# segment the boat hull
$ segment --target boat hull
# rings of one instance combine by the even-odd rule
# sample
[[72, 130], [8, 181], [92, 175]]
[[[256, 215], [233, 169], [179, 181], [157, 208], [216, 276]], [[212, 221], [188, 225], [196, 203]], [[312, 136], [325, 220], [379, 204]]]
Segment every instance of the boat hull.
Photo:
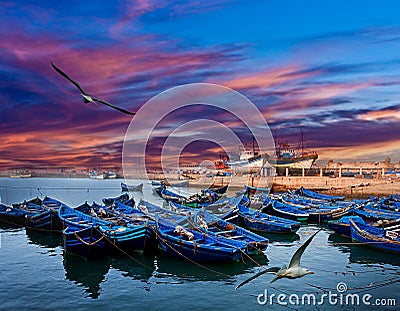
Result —
[[383, 229], [373, 227], [350, 220], [351, 234], [352, 239], [358, 242], [365, 243], [366, 246], [377, 249], [395, 253], [400, 254], [400, 241], [398, 237], [396, 240], [383, 236], [382, 233]]
[[167, 238], [161, 237], [163, 238], [159, 238], [159, 242], [160, 246], [164, 252], [168, 255], [175, 258], [198, 262], [206, 262], [215, 263], [220, 262], [235, 261], [239, 260], [242, 256], [241, 252], [237, 250], [232, 250], [231, 252], [223, 251], [211, 251], [200, 246], [190, 245], [186, 243], [176, 243]]
[[61, 232], [63, 228], [62, 222], [60, 220], [57, 213], [55, 211], [49, 210], [42, 213], [31, 216], [28, 216], [26, 220], [26, 227], [33, 230], [45, 231], [54, 232]]
[[70, 228], [65, 228], [63, 236], [63, 244], [64, 248], [67, 252], [76, 254], [86, 258], [95, 258], [107, 255], [110, 250], [110, 245], [104, 237], [97, 229], [93, 227], [81, 229], [77, 228], [74, 229]]
[[3, 224], [15, 227], [24, 226], [25, 224], [25, 214], [23, 211], [1, 204], [0, 205], [0, 220]]

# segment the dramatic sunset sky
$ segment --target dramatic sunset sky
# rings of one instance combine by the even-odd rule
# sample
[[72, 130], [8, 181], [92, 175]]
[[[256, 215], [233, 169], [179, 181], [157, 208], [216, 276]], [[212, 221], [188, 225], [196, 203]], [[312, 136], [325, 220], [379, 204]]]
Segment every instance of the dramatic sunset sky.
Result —
[[[0, 8], [0, 84], [1, 120], [0, 168], [43, 166], [77, 166], [120, 165], [122, 144], [131, 117], [103, 106], [84, 104], [77, 90], [49, 66], [51, 60], [81, 83], [89, 93], [132, 111], [136, 110], [154, 96], [167, 89], [183, 84], [198, 82], [214, 83], [233, 88], [249, 98], [260, 109], [271, 128], [294, 144], [299, 140], [299, 127], [303, 126], [309, 145], [318, 152], [321, 163], [331, 158], [338, 161], [355, 160], [383, 160], [389, 155], [394, 163], [400, 161], [400, 3], [396, 1], [278, 1], [223, 1], [155, 1], [151, 0], [107, 1], [2, 1]], [[212, 111], [193, 107], [168, 116], [168, 125], [214, 114]], [[194, 144], [188, 152], [199, 157], [216, 149], [215, 144]], [[161, 135], [152, 141], [155, 147], [166, 138]]]

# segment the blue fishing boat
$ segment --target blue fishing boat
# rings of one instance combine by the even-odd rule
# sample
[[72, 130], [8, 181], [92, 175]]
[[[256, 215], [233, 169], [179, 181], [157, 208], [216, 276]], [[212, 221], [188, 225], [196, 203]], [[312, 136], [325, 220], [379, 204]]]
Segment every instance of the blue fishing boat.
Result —
[[304, 222], [308, 221], [309, 217], [309, 213], [306, 211], [297, 207], [292, 205], [286, 204], [277, 200], [271, 200], [271, 206], [274, 215], [280, 217], [297, 221]]
[[121, 195], [116, 197], [107, 198], [103, 198], [102, 200], [103, 204], [108, 205], [106, 206], [114, 204], [113, 203], [118, 201], [119, 202], [126, 205], [133, 207], [135, 206], [135, 202], [133, 198], [130, 198], [129, 194], [127, 193], [125, 193]]
[[352, 219], [358, 222], [360, 222], [365, 223], [363, 219], [359, 216], [345, 216], [337, 220], [333, 220], [328, 222], [328, 227], [338, 234], [351, 238], [350, 219]]
[[144, 250], [146, 238], [146, 224], [139, 225], [121, 226], [109, 221], [99, 219], [73, 209], [63, 204], [59, 209], [59, 216], [62, 221], [65, 228], [63, 232], [63, 240], [65, 249], [70, 252], [76, 253], [85, 257], [90, 257], [107, 254], [112, 251], [123, 250], [123, 251]]
[[106, 239], [104, 239], [104, 235], [99, 232], [94, 226], [82, 227], [83, 226], [75, 227], [69, 224], [63, 231], [63, 245], [65, 250], [69, 253], [77, 254], [86, 258], [96, 258], [107, 255], [111, 249], [111, 247]]
[[168, 202], [173, 202], [188, 206], [189, 207], [199, 208], [213, 203], [217, 201], [222, 195], [211, 191], [207, 189], [195, 194], [191, 195], [183, 195], [175, 192], [170, 189], [165, 188], [161, 190], [161, 197]]
[[49, 232], [56, 232], [60, 233], [63, 228], [60, 220], [58, 216], [58, 208], [62, 203], [56, 200], [46, 196], [43, 200], [37, 198], [29, 200], [19, 204], [19, 208], [25, 210], [27, 214], [25, 222], [26, 228], [40, 231]]
[[160, 247], [169, 255], [176, 258], [197, 262], [222, 262], [239, 260], [242, 256], [244, 250], [239, 247], [235, 247], [225, 243], [214, 237], [198, 231], [190, 231], [180, 226], [156, 221], [157, 236]]
[[[241, 203], [243, 199], [243, 195], [228, 198], [228, 197], [219, 200], [214, 203], [205, 205], [201, 207], [201, 210], [206, 210], [206, 211], [219, 217], [220, 218], [228, 218], [235, 215], [238, 217], [236, 210], [237, 206]], [[169, 202], [170, 210], [176, 212], [185, 214], [189, 212], [195, 213], [200, 209], [189, 207], [189, 206], [173, 202]]]
[[184, 222], [188, 215], [191, 211], [189, 209], [175, 210], [175, 211], [167, 209], [151, 203], [142, 199], [141, 199], [138, 205], [137, 204], [137, 209], [142, 212], [149, 216], [155, 222], [156, 218], [158, 218], [159, 222], [167, 221], [173, 224]]
[[317, 199], [329, 201], [337, 201], [344, 200], [344, 196], [336, 196], [323, 194], [316, 192], [310, 190], [303, 187], [301, 187], [295, 191], [295, 193], [303, 196], [312, 198]]
[[225, 194], [228, 188], [228, 183], [227, 185], [223, 185], [219, 186], [215, 185], [211, 185], [207, 190], [211, 191], [218, 194]]
[[367, 246], [373, 248], [386, 251], [394, 252], [400, 255], [400, 225], [396, 225], [391, 227], [382, 228], [359, 222], [353, 219], [350, 219], [351, 236], [353, 240], [363, 243]]
[[260, 192], [268, 194], [270, 192], [271, 188], [267, 187], [256, 187], [248, 185], [245, 185], [245, 193], [248, 195], [253, 195]]
[[1, 222], [7, 225], [14, 226], [24, 226], [25, 224], [25, 218], [26, 212], [18, 208], [15, 208], [11, 206], [8, 206], [4, 204], [0, 203], [0, 222]]
[[121, 226], [128, 227], [134, 227], [144, 225], [146, 226], [145, 239], [145, 246], [144, 251], [150, 251], [154, 250], [157, 245], [153, 228], [155, 224], [154, 218], [147, 215], [140, 210], [136, 208], [123, 204], [117, 200], [113, 205], [109, 206], [102, 206], [94, 202], [88, 209], [84, 208], [86, 214]]
[[238, 207], [238, 213], [242, 222], [246, 228], [257, 231], [267, 233], [293, 233], [297, 231], [300, 227], [300, 223], [296, 221], [266, 214], [259, 211], [253, 210], [249, 208], [239, 204]]
[[391, 210], [383, 209], [379, 208], [379, 205], [374, 205], [371, 201], [366, 204], [357, 205], [357, 206], [353, 208], [353, 212], [354, 214], [363, 218], [369, 221], [383, 221], [385, 220], [390, 221], [395, 220], [400, 218], [400, 212], [398, 212]]
[[[225, 235], [217, 234], [215, 232], [217, 224], [214, 222], [221, 219], [219, 227], [221, 228], [223, 223], [229, 226], [228, 222], [203, 210], [195, 209], [183, 206], [182, 208], [176, 208], [173, 210], [166, 209], [142, 200], [138, 206], [139, 209], [147, 214], [153, 219], [158, 219], [158, 222], [166, 223], [170, 225], [180, 226], [187, 230], [194, 231], [192, 230], [202, 231], [220, 241], [226, 244], [243, 249], [249, 254], [260, 253], [265, 243], [268, 243], [267, 239], [259, 236], [242, 228], [241, 234], [234, 235], [234, 224], [230, 224], [231, 229], [226, 231], [231, 231], [230, 234], [226, 233]], [[202, 217], [205, 215], [209, 215], [208, 220], [211, 220], [207, 223]], [[260, 244], [260, 248], [256, 249], [254, 244], [258, 243]], [[228, 212], [220, 216], [226, 216], [232, 214]], [[211, 230], [207, 230], [209, 223]], [[171, 203], [171, 205], [179, 205], [176, 203]], [[197, 217], [198, 214], [202, 214], [202, 216]], [[214, 216], [215, 218], [211, 221]]]
[[162, 193], [161, 195], [162, 190], [166, 188], [167, 187], [163, 184], [158, 185], [154, 186], [152, 184], [152, 191], [153, 193], [161, 198], [162, 198]]
[[234, 224], [228, 222], [220, 218], [215, 215], [211, 214], [204, 210], [199, 210], [193, 217], [193, 222], [190, 223], [196, 227], [196, 228], [208, 234], [212, 234], [220, 238], [232, 239], [236, 241], [240, 241], [246, 243], [246, 253], [251, 254], [255, 254], [259, 253], [267, 248], [268, 244], [268, 239]]
[[283, 194], [278, 197], [270, 200], [274, 201], [276, 207], [278, 207], [282, 210], [284, 209], [289, 210], [302, 211], [308, 213], [308, 222], [314, 222], [319, 223], [341, 218], [352, 213], [353, 203], [349, 202], [343, 203], [336, 203], [313, 199], [310, 202], [308, 199], [304, 200], [296, 195]]

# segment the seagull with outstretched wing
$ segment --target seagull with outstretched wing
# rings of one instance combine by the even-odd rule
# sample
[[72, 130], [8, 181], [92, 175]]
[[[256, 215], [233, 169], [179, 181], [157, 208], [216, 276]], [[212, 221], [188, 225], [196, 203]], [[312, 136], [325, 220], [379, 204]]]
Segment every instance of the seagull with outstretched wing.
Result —
[[136, 113], [135, 112], [131, 112], [122, 108], [113, 105], [103, 100], [95, 98], [87, 93], [85, 91], [78, 82], [75, 81], [52, 62], [50, 62], [53, 69], [66, 79], [76, 86], [79, 90], [80, 91], [84, 101], [84, 103], [90, 103], [88, 102], [95, 103], [97, 102], [103, 104], [119, 111], [123, 113], [131, 115], [135, 115]]
[[300, 267], [300, 263], [301, 257], [305, 250], [311, 242], [315, 235], [322, 229], [320, 229], [307, 239], [307, 241], [296, 251], [292, 257], [288, 267], [285, 265], [282, 266], [282, 268], [276, 267], [269, 268], [261, 271], [249, 278], [244, 281], [237, 286], [236, 286], [235, 290], [247, 283], [264, 274], [267, 273], [275, 274], [274, 278], [269, 282], [272, 283], [279, 279], [284, 278], [288, 278], [293, 279], [302, 277], [308, 274], [315, 274], [307, 269]]

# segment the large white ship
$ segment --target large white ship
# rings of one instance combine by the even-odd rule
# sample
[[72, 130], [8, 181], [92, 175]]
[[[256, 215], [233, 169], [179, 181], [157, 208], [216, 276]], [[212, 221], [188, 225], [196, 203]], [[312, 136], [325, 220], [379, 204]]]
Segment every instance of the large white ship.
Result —
[[276, 152], [276, 157], [269, 159], [270, 164], [278, 168], [296, 168], [303, 169], [301, 168], [309, 169], [314, 163], [318, 158], [318, 154], [314, 151], [310, 151], [306, 148], [305, 143], [304, 135], [301, 129], [301, 139], [299, 144], [297, 148], [294, 148], [289, 145], [287, 141], [281, 141], [277, 143]]

